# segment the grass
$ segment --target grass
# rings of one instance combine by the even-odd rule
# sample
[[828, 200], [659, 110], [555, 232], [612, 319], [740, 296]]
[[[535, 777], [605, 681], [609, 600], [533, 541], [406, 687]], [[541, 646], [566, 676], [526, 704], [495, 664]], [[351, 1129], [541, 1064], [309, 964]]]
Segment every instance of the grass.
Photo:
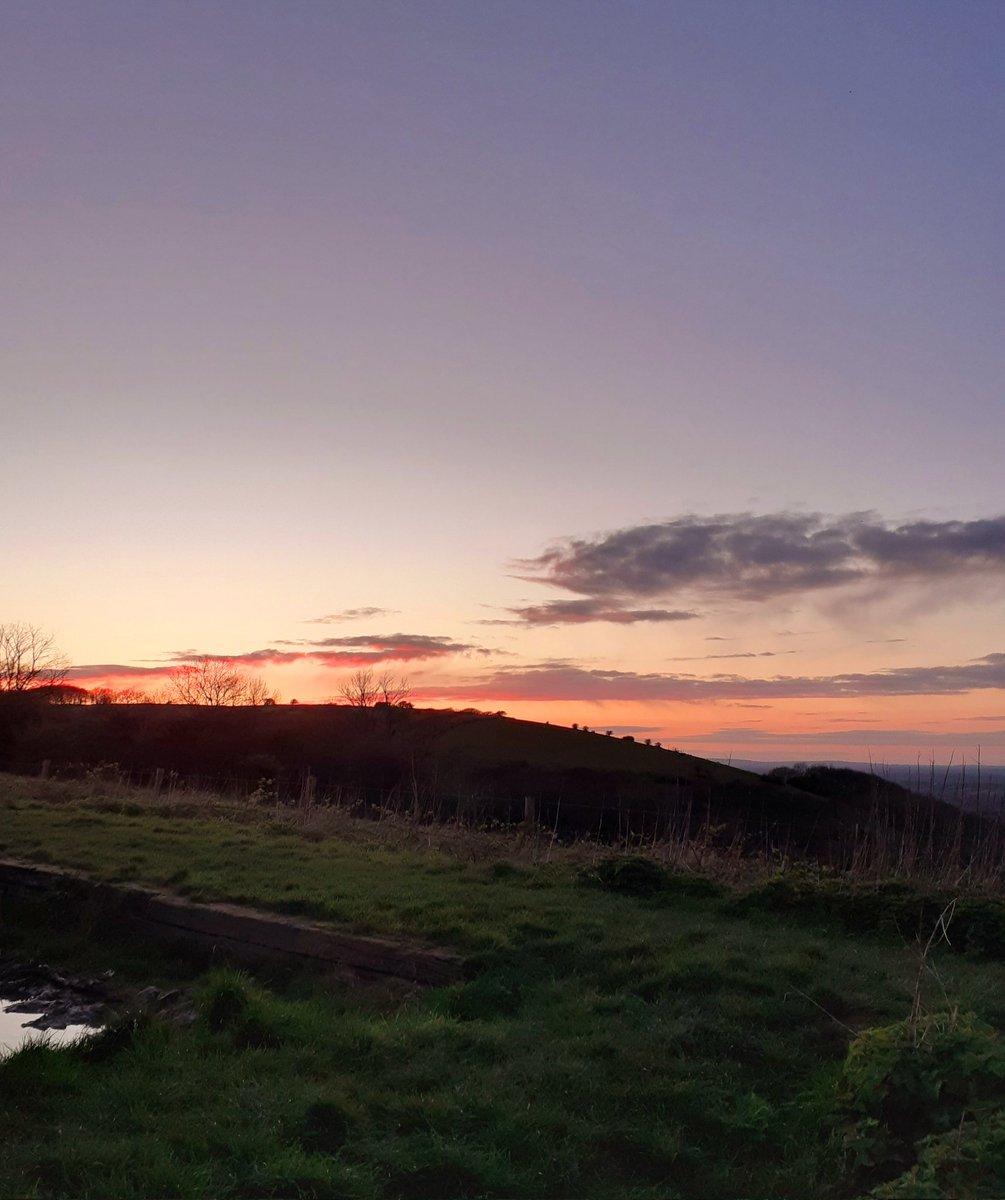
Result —
[[[133, 1022], [87, 1050], [26, 1049], [0, 1065], [0, 1194], [50, 1196], [307, 1196], [370, 1200], [397, 1197], [589, 1197], [599, 1200], [860, 1195], [863, 1176], [839, 1141], [846, 1056], [856, 1034], [905, 1019], [915, 1006], [917, 959], [891, 928], [858, 935], [820, 903], [751, 903], [706, 881], [655, 876], [644, 868], [608, 867], [595, 848], [559, 846], [498, 835], [345, 821], [327, 831], [274, 822], [273, 816], [234, 808], [170, 811], [136, 797], [108, 800], [98, 790], [0, 777], [0, 855], [58, 862], [106, 879], [129, 878], [197, 896], [251, 902], [369, 932], [428, 940], [463, 952], [471, 969], [465, 982], [423, 994], [387, 987], [351, 990], [318, 976], [210, 969], [148, 945], [109, 941], [99, 930], [29, 910], [3, 926], [4, 945], [24, 951], [36, 945], [67, 968], [115, 968], [124, 985], [163, 982], [184, 987], [199, 1018], [187, 1028], [157, 1017]], [[1005, 965], [973, 957], [932, 951], [939, 974], [923, 1003], [937, 1007], [945, 990], [989, 1038], [1005, 1026]], [[874, 1118], [856, 1111], [856, 1136]]]

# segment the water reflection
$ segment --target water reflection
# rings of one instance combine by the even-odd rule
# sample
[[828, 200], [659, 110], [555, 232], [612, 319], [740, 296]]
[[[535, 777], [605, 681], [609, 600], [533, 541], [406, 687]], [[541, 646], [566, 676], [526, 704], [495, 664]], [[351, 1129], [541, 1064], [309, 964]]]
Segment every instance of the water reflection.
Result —
[[53, 1029], [41, 1030], [27, 1024], [37, 1019], [43, 1010], [43, 1006], [39, 1006], [35, 1012], [11, 1012], [10, 1007], [17, 1002], [0, 1000], [0, 1057], [4, 1057], [20, 1047], [30, 1039], [37, 1040], [44, 1039], [49, 1045], [60, 1046], [96, 1032], [96, 1027], [82, 1024], [69, 1025], [62, 1029]]

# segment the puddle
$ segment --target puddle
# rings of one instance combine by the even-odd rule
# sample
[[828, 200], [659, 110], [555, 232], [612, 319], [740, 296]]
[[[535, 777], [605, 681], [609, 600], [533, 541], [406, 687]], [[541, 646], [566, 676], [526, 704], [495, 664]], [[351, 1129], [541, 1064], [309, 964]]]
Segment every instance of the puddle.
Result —
[[30, 1024], [40, 1016], [40, 1008], [33, 1012], [11, 1012], [11, 1005], [20, 1007], [17, 1001], [8, 1001], [0, 1000], [0, 1059], [17, 1050], [29, 1040], [43, 1040], [54, 1046], [65, 1045], [81, 1037], [95, 1034], [98, 1026], [81, 1024], [70, 1024], [61, 1029], [51, 1028], [43, 1030]]
[[19, 1048], [28, 1040], [45, 1040], [54, 1045], [62, 1045], [95, 1032], [113, 999], [107, 990], [110, 973], [99, 979], [59, 972], [45, 964], [22, 960], [14, 955], [0, 953], [0, 1056], [4, 1056]]

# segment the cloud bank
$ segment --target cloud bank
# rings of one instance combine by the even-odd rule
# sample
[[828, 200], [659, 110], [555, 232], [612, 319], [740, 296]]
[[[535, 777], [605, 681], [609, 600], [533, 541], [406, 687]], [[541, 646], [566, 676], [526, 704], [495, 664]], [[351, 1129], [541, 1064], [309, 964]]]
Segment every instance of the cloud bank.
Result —
[[744, 513], [703, 517], [688, 515], [660, 523], [634, 526], [591, 539], [568, 539], [556, 543], [539, 556], [519, 563], [523, 579], [546, 583], [586, 597], [612, 600], [701, 593], [727, 599], [754, 601], [863, 583], [890, 583], [911, 580], [944, 580], [947, 574], [1005, 576], [1005, 516], [969, 521], [916, 521], [893, 525], [868, 512], [837, 516], [781, 512], [763, 515]]
[[173, 668], [169, 665], [155, 666], [141, 666], [121, 664], [82, 664], [72, 666], [67, 673], [68, 680], [79, 681], [112, 678], [146, 678], [163, 676]]
[[253, 668], [308, 662], [326, 667], [347, 669], [372, 666], [387, 662], [427, 661], [462, 655], [487, 656], [498, 652], [447, 637], [404, 633], [386, 635], [364, 635], [295, 641], [277, 641], [276, 645], [237, 654], [207, 654], [193, 650], [175, 651], [164, 664], [152, 666], [135, 666], [119, 664], [78, 665], [71, 668], [67, 677], [77, 680], [129, 677], [164, 677], [177, 667], [190, 664], [206, 656], [231, 664]]
[[565, 662], [537, 664], [526, 668], [502, 668], [477, 681], [422, 689], [425, 699], [672, 701], [690, 702], [728, 700], [815, 698], [841, 699], [870, 696], [955, 695], [982, 689], [1005, 689], [1005, 653], [993, 653], [961, 665], [897, 668], [883, 671], [817, 676], [780, 676], [772, 678], [745, 678], [733, 675], [715, 675], [707, 679], [684, 674], [626, 672], [610, 669], [588, 669]]

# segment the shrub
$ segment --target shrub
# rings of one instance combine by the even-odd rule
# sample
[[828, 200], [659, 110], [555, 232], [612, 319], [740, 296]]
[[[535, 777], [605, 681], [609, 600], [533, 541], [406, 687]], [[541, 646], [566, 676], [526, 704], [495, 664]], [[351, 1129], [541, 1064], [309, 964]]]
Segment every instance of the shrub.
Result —
[[957, 1130], [926, 1138], [921, 1142], [917, 1164], [895, 1180], [879, 1185], [869, 1194], [879, 1200], [906, 1200], [923, 1197], [927, 1200], [974, 1200], [1005, 1195], [1005, 1112], [999, 1111], [983, 1121], [964, 1120]]
[[[922, 894], [901, 881], [888, 881], [877, 886], [863, 886], [818, 868], [796, 865], [771, 877], [739, 897], [730, 908], [739, 914], [752, 909], [801, 913], [813, 917], [838, 921], [851, 932], [890, 932], [908, 938], [936, 924], [949, 899], [946, 893]], [[953, 934], [949, 942], [951, 948], [1001, 960], [1005, 958], [1005, 902], [999, 899], [971, 898], [958, 901], [953, 920]]]
[[954, 918], [954, 940], [961, 939], [966, 950], [977, 955], [1000, 960], [1005, 959], [1005, 903], [1000, 899], [970, 898], [960, 901], [956, 908]]
[[618, 893], [640, 897], [651, 897], [664, 889], [668, 879], [668, 873], [651, 860], [636, 856], [626, 856], [609, 858], [580, 873], [579, 879], [581, 883]]
[[[861, 1032], [850, 1045], [838, 1090], [837, 1146], [857, 1187], [873, 1188], [876, 1196], [987, 1196], [1003, 1194], [995, 1183], [1005, 1177], [1005, 1130], [1000, 1099], [1005, 1090], [1005, 1046], [992, 1028], [971, 1014], [957, 1014], [955, 1010]], [[925, 1190], [924, 1179], [951, 1186], [950, 1192]]]

